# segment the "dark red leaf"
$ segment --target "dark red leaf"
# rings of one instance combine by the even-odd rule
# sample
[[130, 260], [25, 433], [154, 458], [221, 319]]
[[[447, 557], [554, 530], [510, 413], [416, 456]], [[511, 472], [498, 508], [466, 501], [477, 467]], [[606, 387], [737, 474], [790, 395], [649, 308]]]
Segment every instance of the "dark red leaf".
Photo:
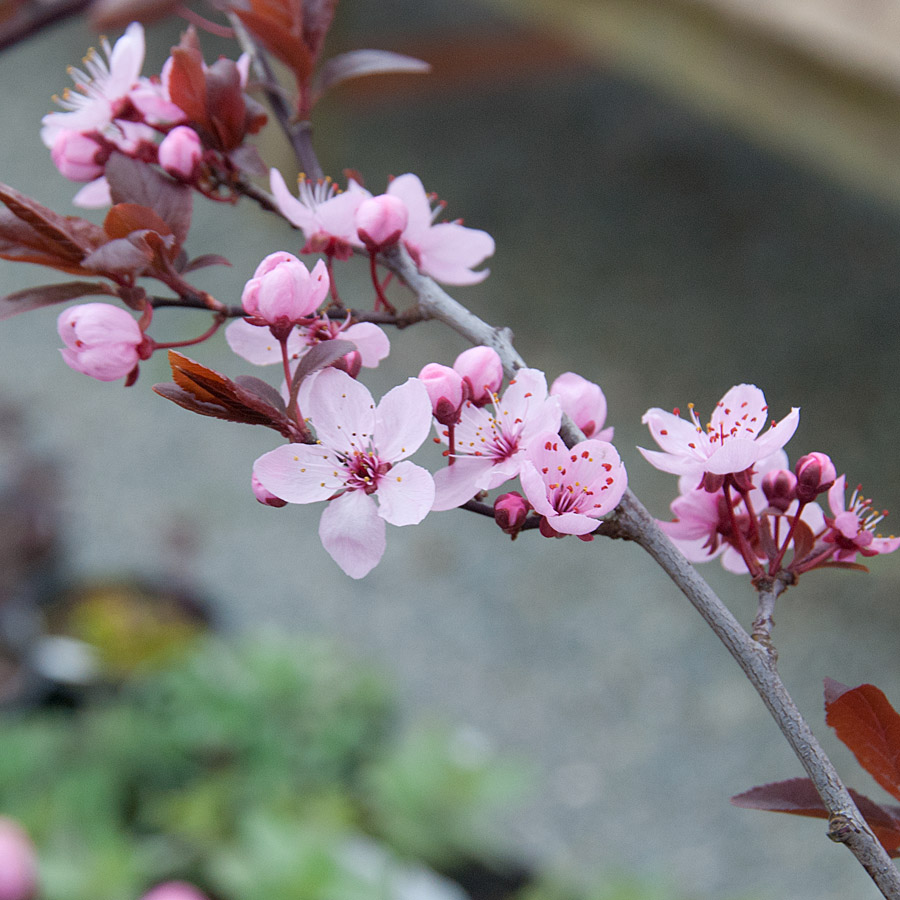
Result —
[[254, 394], [264, 401], [282, 412], [286, 412], [286, 408], [284, 400], [279, 392], [267, 382], [253, 376], [239, 376], [235, 378], [235, 383], [241, 388]]
[[303, 32], [305, 42], [312, 56], [313, 65], [320, 52], [328, 31], [331, 25], [338, 0], [304, 0], [302, 5], [303, 15]]
[[252, 9], [233, 8], [233, 12], [239, 17], [242, 22], [266, 48], [292, 71], [299, 84], [306, 86], [311, 76], [315, 60], [304, 40], [302, 29], [302, 7], [298, 13], [289, 8], [296, 5], [283, 2], [273, 4], [252, 0]]
[[204, 129], [208, 128], [208, 120], [206, 96], [206, 81], [204, 76], [202, 55], [193, 47], [189, 45], [189, 30], [178, 47], [172, 49], [172, 64], [169, 81], [170, 96], [173, 102], [184, 111], [188, 119], [193, 123]]
[[0, 321], [24, 312], [86, 296], [97, 295], [115, 295], [115, 291], [105, 283], [85, 282], [68, 282], [29, 288], [10, 294], [0, 299]]
[[840, 693], [831, 703], [826, 700], [826, 722], [835, 729], [838, 736], [854, 754], [859, 764], [870, 773], [880, 786], [900, 801], [900, 717], [880, 689], [868, 683]]
[[793, 532], [794, 552], [794, 558], [799, 561], [805, 558], [812, 550], [815, 543], [815, 537], [809, 526], [804, 521], [798, 521]]
[[207, 104], [212, 131], [217, 140], [218, 148], [226, 152], [238, 147], [243, 140], [246, 111], [239, 70], [233, 61], [221, 58], [206, 69]]
[[323, 341], [315, 345], [303, 356], [294, 372], [290, 389], [289, 405], [293, 406], [302, 381], [312, 373], [328, 366], [347, 354], [356, 350], [356, 345], [350, 341], [338, 339]]
[[[759, 786], [732, 797], [730, 801], [733, 805], [744, 808], [786, 813], [815, 818], [828, 819], [829, 815], [811, 780], [803, 777]], [[865, 819], [889, 854], [894, 857], [900, 854], [900, 821], [889, 808], [880, 805], [851, 789], [850, 794]]]
[[153, 209], [138, 204], [122, 202], [112, 206], [104, 221], [104, 229], [110, 238], [128, 238], [133, 232], [149, 230], [165, 236], [173, 234], [168, 226]]
[[151, 248], [145, 245], [136, 245], [130, 238], [123, 238], [110, 241], [84, 259], [81, 271], [102, 274], [139, 275], [145, 271], [152, 262], [154, 254]]

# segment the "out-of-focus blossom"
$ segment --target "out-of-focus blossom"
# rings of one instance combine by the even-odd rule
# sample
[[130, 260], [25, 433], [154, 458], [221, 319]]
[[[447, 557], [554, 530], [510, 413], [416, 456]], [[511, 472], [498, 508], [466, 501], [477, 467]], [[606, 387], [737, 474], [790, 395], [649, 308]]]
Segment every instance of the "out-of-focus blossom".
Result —
[[60, 351], [66, 363], [74, 370], [103, 381], [111, 381], [131, 375], [141, 359], [148, 356], [149, 344], [135, 319], [126, 310], [104, 303], [97, 302], [79, 305], [67, 309], [59, 316], [57, 325], [59, 334], [66, 346]]
[[587, 438], [592, 438], [603, 441], [612, 441], [614, 434], [613, 427], [603, 428], [607, 413], [607, 402], [602, 389], [596, 384], [573, 372], [566, 372], [556, 378], [550, 388], [550, 394], [559, 398], [564, 413], [570, 417]]
[[203, 150], [201, 141], [195, 130], [187, 126], [178, 126], [169, 132], [159, 145], [158, 152], [158, 159], [161, 166], [169, 172], [184, 179], [189, 179], [192, 175], [196, 165], [202, 157]]
[[874, 510], [871, 505], [871, 500], [864, 497], [859, 486], [852, 494], [848, 506], [845, 501], [845, 476], [841, 475], [834, 483], [828, 493], [828, 501], [833, 518], [826, 520], [830, 528], [823, 538], [825, 542], [833, 544], [836, 548], [833, 558], [840, 562], [855, 562], [857, 552], [866, 557], [893, 552], [900, 547], [900, 538], [891, 536], [885, 537], [875, 534], [875, 528], [887, 512]]
[[452, 367], [467, 383], [470, 401], [477, 406], [482, 406], [491, 401], [494, 395], [499, 389], [503, 380], [503, 367], [499, 354], [491, 347], [480, 345], [468, 349], [459, 354]]
[[64, 177], [72, 181], [81, 182], [91, 181], [101, 176], [104, 170], [104, 164], [98, 161], [109, 155], [102, 146], [92, 137], [81, 132], [62, 129], [56, 133], [50, 156], [57, 168]]
[[33, 900], [37, 893], [38, 883], [37, 857], [34, 846], [24, 829], [15, 821], [6, 817], [0, 817], [0, 900]]
[[357, 235], [370, 252], [377, 252], [396, 243], [408, 224], [408, 213], [405, 205], [400, 198], [389, 194], [384, 194], [366, 199], [356, 209]]
[[829, 490], [837, 478], [837, 474], [834, 464], [826, 454], [818, 452], [813, 452], [800, 458], [795, 466], [796, 484], [796, 497], [801, 502], [809, 502], [813, 500], [820, 494]]
[[157, 885], [144, 894], [141, 900], [208, 900], [205, 894], [193, 885], [183, 881], [169, 881]]

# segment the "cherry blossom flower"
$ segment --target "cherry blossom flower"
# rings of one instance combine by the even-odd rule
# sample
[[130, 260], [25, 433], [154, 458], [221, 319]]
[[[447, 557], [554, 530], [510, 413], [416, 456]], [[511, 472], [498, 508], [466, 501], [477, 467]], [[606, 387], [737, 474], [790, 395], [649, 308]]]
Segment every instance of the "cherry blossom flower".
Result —
[[440, 282], [453, 285], [471, 285], [482, 281], [490, 274], [488, 269], [475, 272], [473, 268], [495, 253], [494, 239], [485, 231], [464, 227], [460, 222], [433, 222], [444, 208], [439, 204], [433, 211], [430, 199], [417, 175], [408, 173], [391, 180], [387, 193], [402, 200], [408, 210], [408, 222], [400, 238], [420, 271]]
[[458, 372], [447, 366], [435, 363], [430, 363], [424, 366], [418, 376], [426, 388], [432, 403], [433, 413], [438, 423], [445, 425], [455, 424], [458, 419], [459, 414], [465, 395], [465, 382]]
[[355, 218], [358, 236], [370, 252], [377, 252], [395, 244], [408, 224], [408, 212], [401, 198], [388, 194], [383, 194], [378, 196], [365, 199], [357, 208]]
[[705, 431], [701, 426], [692, 404], [690, 408], [691, 421], [686, 421], [678, 415], [656, 408], [649, 409], [642, 418], [662, 452], [638, 448], [647, 461], [656, 468], [673, 474], [699, 476], [705, 473], [724, 475], [741, 473], [783, 447], [795, 432], [799, 419], [799, 409], [795, 408], [778, 423], [773, 421], [766, 432], [760, 433], [765, 424], [767, 408], [762, 390], [752, 385], [742, 384], [734, 387], [720, 400]]
[[566, 372], [556, 378], [550, 388], [550, 394], [559, 397], [563, 412], [569, 416], [587, 438], [593, 438], [603, 441], [612, 441], [614, 434], [613, 427], [603, 428], [607, 413], [607, 403], [602, 390], [598, 385], [573, 372]]
[[22, 827], [13, 819], [6, 817], [0, 817], [0, 900], [31, 900], [37, 895], [38, 883], [37, 857], [33, 843]]
[[141, 900], [208, 900], [207, 896], [192, 884], [182, 881], [168, 881], [155, 886], [142, 896]]
[[503, 380], [503, 367], [499, 354], [491, 347], [480, 345], [468, 349], [460, 353], [453, 365], [453, 369], [463, 378], [467, 385], [469, 397], [476, 406], [482, 406], [491, 401], [495, 392], [499, 390]]
[[[501, 398], [494, 394], [493, 414], [486, 408], [478, 408], [470, 401], [464, 402], [459, 421], [454, 430], [454, 447], [451, 453], [452, 463], [435, 474], [436, 497], [433, 509], [439, 511], [456, 507], [472, 498], [479, 491], [492, 489], [517, 476], [525, 459], [525, 450], [535, 435], [560, 430], [561, 412], [558, 399], [548, 395], [544, 373], [534, 369], [523, 368], [518, 371]], [[438, 427], [439, 439], [449, 443], [448, 430]]]
[[186, 180], [192, 177], [195, 167], [202, 157], [203, 149], [199, 136], [194, 129], [187, 126], [177, 126], [167, 134], [160, 144], [158, 150], [158, 162], [167, 171]]
[[310, 385], [304, 396], [304, 409], [318, 436], [316, 445], [290, 443], [261, 456], [255, 463], [254, 474], [265, 489], [290, 503], [329, 501], [320, 519], [319, 534], [324, 547], [345, 573], [354, 578], [364, 577], [380, 560], [386, 547], [385, 522], [400, 526], [420, 523], [430, 510], [434, 496], [434, 483], [428, 471], [406, 460], [426, 439], [431, 423], [431, 404], [424, 386], [414, 378], [388, 392], [376, 407], [368, 389], [343, 372], [329, 367], [308, 379]]
[[152, 351], [150, 341], [146, 339], [137, 322], [126, 310], [104, 303], [97, 302], [79, 305], [67, 309], [59, 316], [57, 324], [59, 335], [67, 346], [60, 351], [66, 363], [74, 370], [102, 381], [111, 381], [132, 375], [141, 359], [146, 359]]
[[75, 83], [74, 90], [67, 89], [57, 101], [66, 111], [49, 113], [43, 117], [41, 137], [47, 147], [54, 145], [57, 132], [64, 129], [83, 132], [102, 131], [121, 113], [128, 100], [128, 94], [138, 81], [145, 53], [144, 27], [133, 21], [112, 48], [104, 37], [100, 42], [107, 61], [91, 49], [84, 60], [84, 71], [70, 66], [69, 73]]
[[311, 182], [302, 175], [298, 181], [299, 198], [295, 198], [288, 189], [280, 172], [273, 168], [270, 172], [270, 186], [279, 209], [288, 221], [302, 230], [306, 243], [301, 252], [306, 253], [318, 252], [340, 259], [349, 259], [355, 248], [362, 248], [363, 244], [357, 233], [355, 216], [357, 209], [371, 194], [351, 178], [347, 190], [341, 193], [331, 180]]
[[617, 506], [627, 487], [626, 471], [613, 444], [589, 438], [568, 449], [556, 432], [535, 436], [528, 446], [526, 463], [521, 467], [520, 478], [525, 495], [537, 513], [543, 517], [542, 533], [586, 535], [599, 527], [599, 519]]
[[243, 289], [241, 300], [251, 324], [279, 327], [305, 322], [311, 317], [328, 294], [330, 281], [325, 263], [321, 259], [310, 273], [302, 261], [282, 250], [265, 256]]
[[866, 557], [893, 552], [900, 547], [900, 538], [876, 536], [874, 529], [887, 513], [874, 510], [871, 506], [871, 500], [864, 497], [859, 486], [851, 495], [849, 506], [845, 503], [845, 475], [840, 475], [828, 492], [828, 501], [833, 517], [825, 519], [830, 529], [823, 537], [825, 542], [835, 545], [834, 560], [841, 562], [855, 562], [857, 552]]

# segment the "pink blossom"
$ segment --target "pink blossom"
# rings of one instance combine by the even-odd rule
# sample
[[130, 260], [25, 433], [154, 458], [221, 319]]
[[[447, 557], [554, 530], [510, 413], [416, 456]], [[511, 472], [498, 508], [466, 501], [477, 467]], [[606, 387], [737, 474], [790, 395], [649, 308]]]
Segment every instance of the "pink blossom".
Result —
[[526, 464], [521, 467], [520, 478], [526, 496], [537, 513], [543, 516], [552, 531], [561, 534], [586, 535], [599, 527], [599, 519], [617, 506], [627, 488], [627, 474], [616, 450], [609, 442], [589, 439], [568, 448], [556, 432], [535, 436], [528, 446]]
[[139, 23], [133, 21], [111, 49], [107, 39], [101, 39], [101, 46], [108, 62], [91, 49], [84, 60], [84, 71], [70, 66], [69, 73], [75, 83], [74, 91], [67, 89], [57, 101], [66, 111], [49, 113], [43, 117], [41, 137], [47, 147], [55, 145], [57, 132], [64, 129], [83, 132], [102, 131], [123, 111], [130, 90], [137, 84], [145, 53], [144, 30]]
[[66, 363], [73, 369], [102, 381], [111, 381], [131, 375], [136, 368], [140, 359], [145, 359], [152, 351], [136, 320], [126, 310], [104, 303], [97, 302], [75, 306], [66, 310], [59, 316], [57, 324], [59, 335], [67, 346], [60, 351]]
[[515, 538], [521, 530], [526, 520], [531, 507], [528, 501], [517, 492], [513, 491], [498, 496], [494, 503], [494, 509], [495, 521], [504, 532]]
[[436, 363], [430, 363], [422, 368], [418, 377], [428, 392], [432, 404], [433, 414], [439, 423], [445, 425], [455, 424], [464, 399], [464, 382], [462, 377], [452, 368]]
[[141, 900], [209, 900], [195, 885], [182, 881], [169, 881], [157, 885], [142, 896]]
[[802, 502], [808, 502], [830, 489], [837, 477], [835, 466], [831, 460], [826, 454], [819, 452], [814, 452], [804, 456], [798, 460], [795, 467], [796, 481], [796, 496]]
[[[561, 413], [558, 399], [548, 396], [545, 377], [539, 370], [523, 368], [518, 371], [501, 398], [494, 394], [493, 415], [486, 408], [478, 408], [470, 401], [464, 402], [459, 421], [454, 430], [455, 446], [452, 452], [453, 464], [441, 469], [435, 476], [436, 496], [433, 509], [440, 511], [456, 507], [472, 498], [479, 491], [492, 489], [517, 476], [525, 459], [525, 450], [535, 435], [551, 432], [557, 433], [560, 427]], [[440, 439], [450, 443], [447, 429], [438, 429]]]
[[614, 434], [613, 427], [603, 429], [607, 413], [607, 403], [602, 390], [598, 385], [573, 372], [566, 372], [556, 378], [550, 388], [550, 394], [559, 398], [564, 413], [570, 417], [587, 438], [593, 438], [603, 441], [612, 441]]
[[410, 173], [395, 178], [389, 185], [387, 193], [402, 200], [408, 212], [408, 222], [401, 239], [421, 272], [443, 283], [455, 285], [477, 284], [488, 276], [489, 269], [476, 272], [472, 269], [494, 253], [494, 239], [484, 231], [465, 227], [458, 222], [433, 223], [444, 207], [438, 205], [433, 211], [430, 199], [417, 175]]
[[203, 154], [203, 148], [199, 137], [194, 129], [187, 126], [178, 126], [168, 133], [159, 145], [158, 152], [159, 164], [167, 171], [184, 179], [190, 179], [196, 166]]
[[355, 219], [358, 237], [371, 252], [376, 252], [396, 243], [408, 224], [408, 213], [405, 205], [400, 198], [389, 194], [383, 194], [378, 196], [365, 199], [357, 208]]
[[857, 552], [866, 557], [893, 552], [900, 547], [900, 538], [876, 536], [874, 529], [887, 513], [874, 510], [871, 505], [872, 501], [861, 494], [861, 487], [857, 487], [851, 495], [849, 507], [845, 505], [845, 475], [840, 475], [828, 492], [828, 502], [834, 518], [825, 518], [830, 530], [824, 535], [824, 541], [835, 545], [834, 560], [841, 562], [855, 562]]
[[37, 895], [38, 881], [37, 860], [34, 846], [24, 829], [12, 819], [0, 816], [0, 900], [30, 900]]
[[773, 421], [768, 430], [760, 434], [766, 422], [767, 407], [763, 393], [753, 385], [742, 384], [734, 387], [720, 400], [705, 431], [690, 404], [691, 421], [686, 421], [678, 415], [656, 408], [648, 410], [641, 420], [649, 426], [652, 435], [663, 452], [638, 449], [651, 465], [665, 472], [681, 475], [701, 476], [706, 472], [721, 476], [743, 472], [785, 445], [796, 429], [799, 419], [799, 409], [795, 408], [777, 424]]
[[243, 307], [254, 324], [282, 325], [299, 323], [308, 320], [329, 293], [330, 281], [325, 263], [321, 259], [310, 272], [300, 260], [288, 253], [280, 251], [269, 255], [258, 265], [253, 278], [246, 283], [241, 298]]
[[459, 354], [452, 367], [468, 384], [469, 399], [477, 406], [483, 406], [491, 400], [495, 392], [499, 390], [503, 380], [503, 367], [499, 354], [491, 347], [480, 345], [468, 349]]
[[76, 193], [72, 200], [73, 205], [83, 208], [96, 209], [110, 206], [112, 202], [109, 183], [104, 175], [87, 184]]
[[287, 501], [281, 499], [265, 488], [254, 473], [251, 477], [251, 487], [256, 498], [261, 504], [270, 506], [274, 508], [280, 508], [287, 505]]
[[319, 534], [324, 547], [345, 573], [354, 578], [364, 577], [380, 560], [386, 547], [385, 522], [400, 526], [419, 523], [428, 513], [434, 497], [434, 484], [430, 473], [406, 459], [426, 440], [432, 419], [431, 404], [424, 386], [414, 377], [386, 394], [376, 408], [369, 390], [340, 370], [328, 368], [312, 376], [302, 399], [304, 412], [316, 430], [318, 440], [315, 445], [293, 443], [277, 448], [257, 459], [253, 472], [265, 488], [290, 503], [329, 501], [320, 519]]
[[341, 193], [331, 180], [311, 182], [302, 175], [298, 181], [299, 198], [295, 198], [288, 189], [279, 171], [273, 168], [270, 172], [270, 186], [280, 211], [287, 220], [302, 230], [306, 242], [302, 252], [309, 253], [318, 252], [341, 259], [348, 259], [353, 253], [353, 248], [362, 248], [363, 244], [357, 234], [355, 216], [358, 206], [372, 195], [351, 178], [347, 190]]
[[81, 132], [61, 129], [56, 134], [51, 150], [52, 160], [62, 175], [71, 181], [82, 182], [92, 181], [102, 175], [104, 170], [103, 164], [98, 163], [98, 159], [104, 159], [108, 154], [94, 138]]

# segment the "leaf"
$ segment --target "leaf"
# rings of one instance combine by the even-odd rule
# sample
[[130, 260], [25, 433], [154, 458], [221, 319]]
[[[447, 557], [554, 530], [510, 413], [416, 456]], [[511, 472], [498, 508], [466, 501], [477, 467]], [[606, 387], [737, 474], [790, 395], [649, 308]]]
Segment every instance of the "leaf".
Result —
[[251, 0], [253, 9], [232, 8], [232, 11], [266, 48], [292, 71], [298, 83], [305, 86], [308, 82], [314, 66], [315, 58], [306, 45], [302, 31], [303, 17], [302, 7], [284, 2], [272, 4]]
[[[744, 808], [787, 813], [809, 817], [828, 819], [829, 815], [811, 780], [803, 777], [758, 786], [729, 799], [733, 805]], [[889, 808], [884, 807], [851, 789], [850, 794], [865, 819], [889, 854], [893, 856], [900, 855], [900, 821]]]
[[803, 559], [808, 556], [813, 549], [815, 542], [815, 537], [809, 526], [804, 521], [798, 521], [793, 532], [794, 554], [794, 559], [798, 561]]
[[153, 252], [151, 248], [137, 245], [127, 237], [110, 241], [83, 260], [82, 270], [97, 273], [124, 274], [139, 275], [149, 266], [153, 259]]
[[312, 373], [326, 367], [347, 354], [356, 350], [356, 345], [349, 341], [336, 339], [321, 342], [315, 345], [301, 358], [293, 376], [290, 389], [289, 407], [293, 407], [302, 381]]
[[336, 84], [350, 79], [372, 75], [391, 73], [425, 74], [431, 71], [430, 64], [417, 58], [383, 50], [361, 49], [340, 54], [326, 61], [316, 77], [314, 90], [319, 97]]
[[[118, 153], [113, 153], [105, 165], [105, 174], [109, 183], [113, 204], [133, 204], [150, 209], [167, 225], [167, 233], [174, 234], [180, 247], [186, 241], [192, 217], [192, 195], [189, 187], [176, 183], [151, 166]], [[136, 227], [159, 229], [148, 223]]]
[[282, 412], [286, 412], [286, 408], [284, 400], [279, 392], [267, 382], [254, 376], [238, 376], [235, 380], [236, 384], [243, 389], [252, 393], [259, 397], [265, 402]]
[[111, 207], [104, 221], [104, 229], [110, 238], [129, 238], [132, 233], [137, 231], [148, 230], [154, 231], [161, 235], [167, 236], [173, 234], [168, 226], [154, 210], [146, 206], [133, 203], [121, 202]]
[[169, 91], [172, 102], [184, 111], [188, 119], [196, 125], [206, 128], [208, 120], [206, 97], [206, 83], [203, 71], [203, 61], [199, 50], [190, 45], [191, 29], [187, 30], [179, 47], [174, 47], [171, 54], [172, 64], [169, 80]]
[[21, 313], [89, 295], [115, 295], [115, 291], [104, 283], [86, 282], [66, 282], [29, 288], [10, 294], [0, 299], [0, 321]]
[[868, 683], [842, 692], [834, 700], [828, 701], [829, 684], [826, 684], [826, 723], [834, 728], [839, 738], [853, 753], [860, 765], [870, 773], [879, 785], [896, 799], [900, 801], [900, 717], [880, 689]]
[[232, 266], [231, 262], [223, 256], [215, 254], [204, 254], [193, 259], [187, 262], [180, 270], [182, 274], [186, 274], [201, 268], [216, 265]]
[[209, 111], [211, 128], [221, 149], [227, 152], [239, 146], [243, 140], [246, 110], [239, 71], [234, 61], [222, 58], [207, 68], [205, 75], [206, 79], [207, 105]]

